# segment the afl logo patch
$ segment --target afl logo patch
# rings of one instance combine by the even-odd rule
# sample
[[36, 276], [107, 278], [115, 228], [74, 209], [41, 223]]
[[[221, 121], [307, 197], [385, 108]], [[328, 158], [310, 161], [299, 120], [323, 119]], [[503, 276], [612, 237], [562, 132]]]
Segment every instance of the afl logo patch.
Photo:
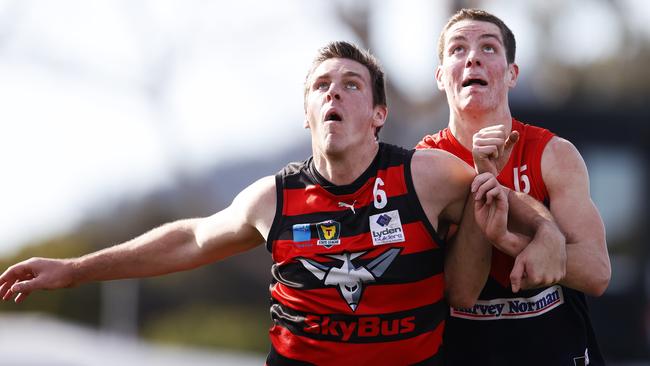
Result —
[[323, 246], [328, 249], [335, 245], [340, 245], [340, 223], [336, 221], [332, 220], [328, 220], [323, 222], [316, 224], [319, 239], [317, 242], [318, 245]]

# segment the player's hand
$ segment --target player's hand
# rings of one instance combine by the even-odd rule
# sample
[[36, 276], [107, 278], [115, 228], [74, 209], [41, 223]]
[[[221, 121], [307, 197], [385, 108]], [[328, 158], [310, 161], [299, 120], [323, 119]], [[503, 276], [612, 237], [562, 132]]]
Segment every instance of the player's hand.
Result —
[[539, 230], [537, 234], [524, 250], [515, 258], [515, 262], [512, 270], [510, 276], [512, 291], [516, 293], [521, 289], [527, 289], [545, 287], [557, 283], [563, 279], [566, 273], [566, 245], [565, 238], [555, 225], [548, 225], [543, 230]]
[[489, 173], [483, 173], [476, 176], [471, 186], [471, 190], [474, 194], [475, 203], [474, 206], [475, 219], [481, 229], [489, 240], [493, 243], [505, 240], [510, 234], [507, 229], [508, 201], [507, 194], [507, 190], [501, 186], [493, 174]]
[[0, 298], [5, 301], [9, 300], [15, 296], [14, 301], [18, 303], [22, 302], [30, 293], [36, 290], [65, 288], [72, 286], [73, 275], [69, 260], [60, 259], [32, 258], [31, 259], [18, 263], [8, 268], [0, 277]]
[[[503, 187], [491, 173], [482, 173], [476, 176], [472, 184], [472, 192], [475, 192], [475, 208], [474, 206], [475, 219], [489, 242], [504, 253], [517, 253], [530, 242], [530, 238], [512, 231], [508, 229], [508, 225], [509, 205], [508, 196], [511, 192], [507, 187]], [[517, 254], [510, 254], [514, 256]]]
[[512, 131], [508, 134], [504, 125], [497, 125], [484, 128], [473, 135], [473, 144], [472, 153], [477, 173], [489, 172], [496, 176], [501, 171], [508, 161], [512, 150], [519, 138], [519, 132]]

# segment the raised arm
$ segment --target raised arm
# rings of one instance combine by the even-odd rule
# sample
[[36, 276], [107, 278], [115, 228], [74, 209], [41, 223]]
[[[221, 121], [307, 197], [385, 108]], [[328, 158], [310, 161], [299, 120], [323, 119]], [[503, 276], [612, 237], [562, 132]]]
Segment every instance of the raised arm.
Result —
[[611, 268], [606, 244], [604, 224], [596, 207], [590, 197], [589, 180], [587, 169], [582, 157], [574, 146], [569, 141], [555, 136], [547, 145], [542, 156], [542, 172], [544, 181], [550, 197], [550, 210], [557, 223], [566, 237], [567, 263], [566, 276], [561, 283], [567, 286], [593, 296], [600, 296], [607, 288], [611, 275]]
[[15, 297], [15, 302], [21, 302], [32, 292], [36, 290], [61, 288], [75, 286], [86, 282], [155, 276], [195, 268], [252, 248], [264, 242], [274, 216], [276, 202], [274, 176], [261, 179], [245, 189], [237, 196], [229, 207], [209, 217], [180, 220], [163, 225], [129, 241], [78, 258], [64, 259], [32, 258], [9, 267], [0, 277], [0, 296], [4, 301]]
[[455, 307], [468, 307], [474, 304], [487, 279], [491, 260], [491, 246], [476, 223], [474, 216], [474, 204], [473, 195], [468, 199], [471, 183], [475, 174], [471, 168], [454, 156], [440, 150], [418, 150], [414, 155], [412, 163], [412, 173], [416, 192], [429, 220], [436, 229], [445, 221], [459, 224], [458, 231], [447, 247], [445, 261], [445, 289], [448, 302]]
[[[510, 277], [513, 292], [518, 292], [520, 288], [532, 288], [546, 286], [563, 280], [566, 274], [567, 251], [565, 237], [555, 223], [552, 215], [545, 206], [525, 193], [510, 191], [509, 196], [510, 209], [508, 217], [509, 227], [492, 226], [493, 231], [486, 233], [494, 245], [501, 251], [516, 258]], [[518, 139], [518, 134], [515, 130], [508, 134], [502, 124], [482, 129], [473, 136], [473, 147], [472, 152], [476, 169], [479, 173], [487, 171], [492, 173], [500, 171], [508, 160], [511, 151]]]

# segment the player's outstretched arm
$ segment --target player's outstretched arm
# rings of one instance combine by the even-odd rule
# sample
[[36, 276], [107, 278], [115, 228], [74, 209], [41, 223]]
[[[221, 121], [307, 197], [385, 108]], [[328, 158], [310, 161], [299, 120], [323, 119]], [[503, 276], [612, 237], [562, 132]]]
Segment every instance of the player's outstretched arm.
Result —
[[275, 184], [274, 177], [266, 177], [249, 186], [238, 195], [229, 207], [209, 217], [180, 220], [163, 225], [131, 240], [78, 258], [64, 259], [32, 258], [9, 267], [0, 277], [0, 298], [7, 300], [14, 298], [16, 302], [22, 302], [32, 291], [69, 287], [93, 281], [97, 281], [154, 276], [191, 269], [221, 259], [263, 243], [270, 227], [275, 211]]

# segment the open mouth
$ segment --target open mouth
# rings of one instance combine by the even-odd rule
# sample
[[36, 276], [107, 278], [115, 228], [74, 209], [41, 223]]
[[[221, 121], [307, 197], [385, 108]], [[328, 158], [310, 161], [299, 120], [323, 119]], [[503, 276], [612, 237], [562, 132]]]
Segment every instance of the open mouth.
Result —
[[465, 80], [462, 84], [462, 86], [465, 87], [473, 85], [477, 85], [486, 86], [488, 85], [486, 81], [481, 79], [475, 78]]
[[342, 118], [337, 112], [333, 111], [328, 113], [327, 113], [324, 120], [327, 121], [342, 121]]

